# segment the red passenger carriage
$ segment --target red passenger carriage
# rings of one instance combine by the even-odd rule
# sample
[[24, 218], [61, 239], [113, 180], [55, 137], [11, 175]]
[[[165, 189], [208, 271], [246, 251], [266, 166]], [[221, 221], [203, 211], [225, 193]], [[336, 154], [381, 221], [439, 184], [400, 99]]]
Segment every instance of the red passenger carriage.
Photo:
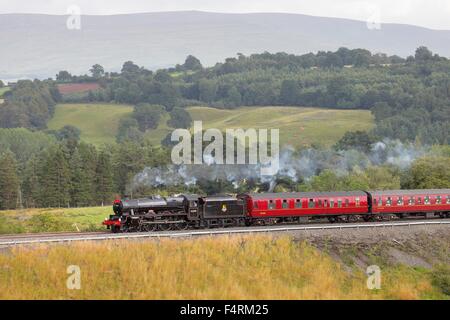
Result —
[[253, 193], [241, 196], [247, 200], [247, 213], [250, 218], [290, 217], [300, 217], [304, 216], [321, 217], [330, 217], [344, 215], [366, 215], [369, 213], [368, 196], [364, 191], [354, 191], [352, 192], [311, 192], [289, 193]]
[[424, 215], [428, 213], [429, 216], [439, 215], [440, 216], [448, 215], [450, 212], [450, 189], [429, 189], [427, 190], [400, 190], [378, 191], [370, 191], [369, 193], [371, 198], [371, 210], [373, 214], [394, 214], [401, 217], [405, 215]]

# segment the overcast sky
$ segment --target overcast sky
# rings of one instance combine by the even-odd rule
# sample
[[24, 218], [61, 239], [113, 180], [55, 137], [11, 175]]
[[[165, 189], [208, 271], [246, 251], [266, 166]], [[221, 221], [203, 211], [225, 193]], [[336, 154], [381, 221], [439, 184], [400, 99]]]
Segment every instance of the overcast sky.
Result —
[[366, 21], [370, 19], [377, 19], [381, 22], [392, 22], [417, 25], [435, 29], [445, 29], [450, 30], [450, 0], [250, 0], [244, 1], [238, 0], [117, 0], [0, 0], [0, 13], [31, 13], [66, 14], [69, 6], [76, 5], [80, 8], [82, 14], [99, 14], [104, 15], [125, 13], [146, 12], [192, 10], [241, 13], [252, 12], [279, 12], [298, 13], [321, 16], [348, 18]]

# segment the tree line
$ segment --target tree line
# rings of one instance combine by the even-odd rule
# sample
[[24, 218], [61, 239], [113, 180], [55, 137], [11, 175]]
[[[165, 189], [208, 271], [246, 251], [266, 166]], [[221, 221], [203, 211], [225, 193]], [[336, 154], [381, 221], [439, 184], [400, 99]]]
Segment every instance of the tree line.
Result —
[[[55, 133], [32, 132], [23, 128], [17, 129], [0, 129], [0, 210], [28, 207], [77, 207], [107, 205], [117, 196], [141, 197], [151, 194], [193, 193], [204, 194], [249, 192], [254, 190], [267, 191], [271, 188], [269, 183], [248, 179], [237, 187], [230, 181], [199, 180], [195, 185], [189, 186], [184, 185], [168, 186], [163, 184], [151, 187], [147, 185], [132, 184], [134, 177], [146, 167], [163, 167], [170, 164], [170, 148], [153, 146], [145, 140], [138, 142], [125, 141], [99, 148], [92, 145], [79, 141], [79, 135], [69, 128], [64, 128]], [[363, 170], [356, 168], [343, 176], [329, 170], [322, 170], [310, 179], [296, 182], [284, 177], [277, 178], [275, 192], [292, 191], [324, 191], [381, 189], [450, 188], [450, 148], [441, 147], [427, 156], [416, 160], [409, 169], [403, 170], [393, 166], [373, 166]], [[352, 149], [364, 150], [371, 141], [366, 133], [352, 133], [343, 137], [334, 147], [339, 150]]]
[[[93, 145], [81, 142], [72, 136], [68, 136], [59, 140], [54, 135], [41, 133], [37, 135], [29, 130], [22, 128], [18, 129], [0, 129], [0, 144], [2, 148], [0, 154], [0, 209], [11, 209], [23, 207], [79, 207], [109, 204], [115, 196], [128, 194], [132, 192], [129, 184], [132, 178], [146, 166], [158, 166], [168, 162], [170, 158], [169, 151], [154, 147], [145, 142], [139, 144], [129, 142], [97, 148]], [[29, 141], [26, 145], [16, 146], [15, 141]]]

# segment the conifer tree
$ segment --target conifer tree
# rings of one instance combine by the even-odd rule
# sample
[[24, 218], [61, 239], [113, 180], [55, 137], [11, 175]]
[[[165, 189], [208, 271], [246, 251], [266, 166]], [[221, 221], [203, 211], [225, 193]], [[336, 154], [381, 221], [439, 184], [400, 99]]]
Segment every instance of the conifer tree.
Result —
[[101, 203], [103, 205], [111, 201], [113, 192], [113, 177], [111, 159], [111, 155], [105, 151], [101, 151], [98, 158], [96, 170], [96, 181], [95, 183], [97, 192], [96, 193], [96, 198], [97, 203]]
[[0, 209], [15, 209], [17, 205], [20, 183], [17, 171], [17, 166], [15, 158], [13, 153], [8, 150], [0, 156]]
[[62, 148], [61, 146], [57, 145], [48, 149], [44, 157], [44, 160], [39, 173], [39, 178], [41, 187], [40, 194], [40, 199], [42, 203], [42, 206], [55, 207], [70, 206], [70, 175], [69, 166]]

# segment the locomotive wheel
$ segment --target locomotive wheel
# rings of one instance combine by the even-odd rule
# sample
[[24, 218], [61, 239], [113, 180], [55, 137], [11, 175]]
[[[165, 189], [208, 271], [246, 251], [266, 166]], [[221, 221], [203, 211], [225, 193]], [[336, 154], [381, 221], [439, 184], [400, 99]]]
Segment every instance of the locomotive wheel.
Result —
[[178, 230], [184, 230], [188, 229], [189, 226], [187, 222], [181, 222], [183, 223], [179, 223], [175, 225], [175, 228]]
[[155, 224], [143, 224], [141, 227], [141, 231], [144, 232], [148, 232], [153, 231], [155, 230], [157, 225]]
[[159, 230], [164, 231], [168, 231], [172, 229], [172, 224], [166, 223], [162, 223], [164, 224], [158, 224]]

